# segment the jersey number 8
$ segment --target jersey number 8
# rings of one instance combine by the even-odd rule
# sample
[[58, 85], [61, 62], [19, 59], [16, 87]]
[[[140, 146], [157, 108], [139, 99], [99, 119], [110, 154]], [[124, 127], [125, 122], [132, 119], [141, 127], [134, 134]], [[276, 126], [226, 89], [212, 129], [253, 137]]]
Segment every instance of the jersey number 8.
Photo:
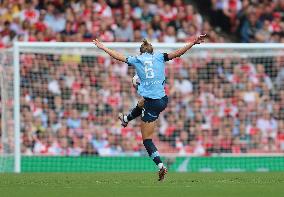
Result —
[[146, 61], [144, 62], [145, 68], [144, 67], [145, 70], [146, 78], [154, 78], [154, 71], [152, 67], [153, 67], [153, 65], [152, 61]]

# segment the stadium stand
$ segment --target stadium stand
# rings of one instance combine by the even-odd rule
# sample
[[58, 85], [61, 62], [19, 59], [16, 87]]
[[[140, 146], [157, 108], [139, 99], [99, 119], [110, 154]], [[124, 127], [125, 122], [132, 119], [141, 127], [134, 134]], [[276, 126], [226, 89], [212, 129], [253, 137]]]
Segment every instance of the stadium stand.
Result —
[[[265, 65], [245, 60], [233, 61], [229, 58], [221, 62], [208, 59], [204, 65], [199, 62], [187, 62], [182, 59], [169, 63], [167, 91], [171, 99], [167, 111], [163, 113], [159, 133], [156, 139], [161, 152], [185, 154], [208, 155], [212, 153], [235, 153], [284, 152], [284, 77], [283, 56], [274, 60], [274, 67], [269, 71]], [[62, 57], [39, 54], [27, 55], [21, 56], [21, 110], [22, 153], [29, 155], [68, 155], [73, 156], [89, 154], [103, 155], [125, 153], [141, 154], [143, 147], [138, 122], [133, 122], [126, 128], [121, 128], [117, 116], [118, 112], [129, 108], [135, 104], [135, 90], [130, 87], [130, 79], [125, 77], [134, 73], [125, 64], [103, 57], [90, 61], [75, 57], [72, 61], [66, 57]], [[144, 37], [153, 42], [166, 42], [170, 43], [190, 41], [193, 36], [205, 32], [209, 33], [209, 42], [229, 42], [215, 31], [215, 27], [222, 26], [200, 14], [192, 4], [185, 4], [180, 0], [169, 2], [160, 0], [154, 1], [105, 0], [67, 1], [21, 1], [3, 0], [0, 5], [0, 47], [11, 47], [14, 40], [26, 41], [89, 42], [95, 37], [105, 42], [126, 41], [139, 41]], [[225, 16], [224, 26], [229, 25], [229, 29], [222, 29], [226, 32], [240, 32], [238, 40], [242, 42], [284, 42], [283, 32], [284, 27], [281, 17], [283, 17], [284, 1], [279, 0], [269, 4], [265, 1], [245, 1], [234, 0], [224, 1], [212, 0], [212, 11], [207, 15], [213, 18]], [[232, 23], [232, 18], [238, 18], [237, 22]], [[42, 83], [37, 83], [40, 78]]]
[[284, 39], [284, 25], [283, 21], [284, 11], [284, 1], [282, 0], [271, 1], [269, 0], [225, 0], [206, 0], [201, 2], [196, 0], [201, 11], [203, 9], [203, 13], [207, 15], [211, 23], [215, 27], [220, 27], [224, 31], [230, 34], [235, 34], [234, 41], [246, 43], [254, 42], [269, 43], [283, 43]]

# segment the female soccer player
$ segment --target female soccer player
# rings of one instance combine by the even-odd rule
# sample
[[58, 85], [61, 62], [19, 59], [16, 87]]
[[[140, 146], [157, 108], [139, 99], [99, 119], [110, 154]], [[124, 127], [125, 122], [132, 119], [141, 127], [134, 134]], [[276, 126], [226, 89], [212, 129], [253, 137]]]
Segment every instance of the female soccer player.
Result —
[[94, 44], [100, 49], [104, 51], [112, 57], [118, 60], [126, 63], [130, 66], [134, 66], [137, 74], [140, 80], [140, 84], [138, 87], [138, 94], [143, 97], [138, 103], [136, 107], [127, 115], [120, 114], [119, 117], [122, 122], [122, 126], [126, 127], [129, 121], [130, 121], [141, 115], [141, 130], [143, 143], [149, 155], [158, 167], [159, 169], [159, 181], [163, 180], [167, 172], [167, 169], [162, 162], [157, 149], [152, 140], [159, 114], [166, 108], [168, 102], [168, 98], [165, 92], [164, 86], [165, 82], [165, 62], [181, 56], [193, 46], [203, 42], [207, 34], [201, 35], [195, 38], [193, 42], [186, 44], [184, 47], [170, 53], [154, 53], [152, 45], [146, 40], [144, 40], [140, 48], [140, 55], [126, 57], [122, 54], [106, 47], [97, 39], [93, 40]]

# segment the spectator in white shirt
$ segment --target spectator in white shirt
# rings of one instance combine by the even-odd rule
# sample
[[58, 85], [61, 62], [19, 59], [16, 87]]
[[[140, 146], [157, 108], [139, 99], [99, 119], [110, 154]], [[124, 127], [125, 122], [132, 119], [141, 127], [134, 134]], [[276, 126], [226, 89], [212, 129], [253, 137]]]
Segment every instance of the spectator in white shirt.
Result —
[[262, 134], [262, 137], [267, 138], [265, 137], [275, 138], [277, 134], [277, 129], [278, 125], [276, 120], [268, 113], [270, 112], [265, 111], [257, 121], [257, 126], [260, 130]]

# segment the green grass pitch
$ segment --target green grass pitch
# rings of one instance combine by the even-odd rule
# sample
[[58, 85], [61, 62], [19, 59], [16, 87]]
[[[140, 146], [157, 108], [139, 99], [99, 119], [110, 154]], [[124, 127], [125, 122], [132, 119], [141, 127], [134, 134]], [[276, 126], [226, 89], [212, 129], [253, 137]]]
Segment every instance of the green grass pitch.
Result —
[[284, 197], [284, 173], [221, 173], [170, 173], [165, 181], [161, 183], [156, 181], [157, 177], [156, 174], [150, 173], [59, 173], [33, 173], [11, 174], [0, 174], [0, 197], [12, 197], [16, 196], [23, 197], [51, 197], [55, 196], [62, 197], [106, 197], [110, 196], [119, 197], [168, 197], [166, 196], [176, 197], [180, 196], [185, 197], [272, 197]]

